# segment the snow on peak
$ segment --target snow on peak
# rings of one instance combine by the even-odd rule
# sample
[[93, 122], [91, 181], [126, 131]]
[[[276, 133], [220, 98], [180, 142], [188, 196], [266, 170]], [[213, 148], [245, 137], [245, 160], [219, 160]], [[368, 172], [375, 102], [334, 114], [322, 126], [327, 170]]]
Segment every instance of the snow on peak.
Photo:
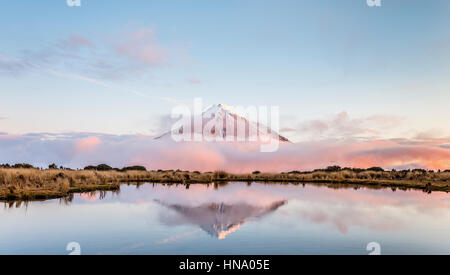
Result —
[[194, 136], [206, 138], [207, 141], [213, 139], [217, 141], [221, 140], [245, 142], [246, 141], [261, 141], [266, 142], [275, 139], [281, 142], [289, 142], [289, 140], [279, 134], [263, 124], [248, 119], [237, 112], [227, 105], [221, 103], [219, 104], [214, 104], [209, 107], [199, 115], [196, 115], [186, 118], [182, 125], [172, 129], [172, 131], [161, 136], [169, 136], [186, 134], [190, 138]]
[[219, 103], [221, 104], [213, 104], [202, 113], [203, 116], [209, 117], [212, 115], [210, 114], [215, 114], [219, 112], [228, 113], [235, 114], [233, 115], [238, 115], [230, 106], [223, 104]]

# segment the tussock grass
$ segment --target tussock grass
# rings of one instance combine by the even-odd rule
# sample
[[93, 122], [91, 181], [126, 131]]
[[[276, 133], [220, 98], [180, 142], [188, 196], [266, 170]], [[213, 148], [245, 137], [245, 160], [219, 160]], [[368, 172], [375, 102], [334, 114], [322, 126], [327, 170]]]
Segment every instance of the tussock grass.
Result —
[[238, 181], [249, 182], [259, 182], [314, 183], [326, 183], [331, 185], [350, 184], [408, 189], [420, 189], [427, 192], [436, 191], [450, 191], [450, 171], [440, 172], [427, 171], [423, 170], [391, 171], [352, 169], [317, 170], [312, 172], [302, 172], [294, 171], [286, 173], [267, 173], [233, 174], [222, 171], [200, 173], [196, 171], [192, 172], [176, 170], [141, 171], [137, 170], [110, 170], [106, 171], [90, 170], [65, 170], [53, 169], [41, 170], [33, 168], [0, 168], [0, 200], [26, 200], [65, 197], [76, 192], [84, 192], [100, 190], [118, 190], [123, 182], [143, 182], [188, 184], [202, 183], [219, 185], [228, 182]]

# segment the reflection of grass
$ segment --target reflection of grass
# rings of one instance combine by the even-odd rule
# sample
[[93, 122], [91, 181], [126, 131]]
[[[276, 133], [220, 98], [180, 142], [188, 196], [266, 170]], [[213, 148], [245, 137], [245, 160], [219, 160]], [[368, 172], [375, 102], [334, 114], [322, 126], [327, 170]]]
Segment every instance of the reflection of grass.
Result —
[[311, 183], [322, 184], [338, 187], [352, 185], [358, 185], [374, 187], [387, 187], [403, 189], [420, 189], [428, 192], [435, 191], [450, 191], [450, 172], [436, 172], [420, 170], [406, 171], [387, 171], [352, 169], [322, 170], [311, 172], [296, 172], [272, 174], [268, 173], [232, 174], [222, 171], [201, 173], [197, 172], [178, 171], [134, 171], [130, 170], [118, 171], [113, 170], [107, 171], [85, 170], [61, 170], [53, 169], [47, 170], [16, 168], [0, 168], [0, 200], [24, 200], [63, 197], [76, 192], [84, 192], [98, 190], [118, 190], [120, 183], [128, 182], [178, 183], [187, 185], [197, 183], [213, 183], [217, 187], [227, 182], [238, 181], [250, 182], [254, 181], [261, 182]]

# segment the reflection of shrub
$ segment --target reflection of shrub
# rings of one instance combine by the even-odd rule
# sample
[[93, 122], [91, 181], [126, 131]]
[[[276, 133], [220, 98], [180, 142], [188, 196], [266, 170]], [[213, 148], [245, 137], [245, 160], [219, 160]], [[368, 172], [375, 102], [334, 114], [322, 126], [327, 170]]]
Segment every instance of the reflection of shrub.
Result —
[[214, 174], [214, 178], [219, 179], [224, 179], [228, 177], [228, 173], [224, 171], [216, 171]]

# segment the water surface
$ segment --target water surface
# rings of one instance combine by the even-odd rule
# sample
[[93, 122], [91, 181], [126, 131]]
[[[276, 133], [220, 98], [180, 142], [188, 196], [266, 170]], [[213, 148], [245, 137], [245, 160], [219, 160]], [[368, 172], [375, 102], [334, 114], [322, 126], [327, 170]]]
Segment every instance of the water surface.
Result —
[[450, 254], [450, 194], [435, 192], [428, 194], [421, 191], [393, 191], [389, 189], [373, 190], [361, 188], [334, 189], [323, 186], [308, 185], [231, 183], [217, 188], [212, 185], [190, 185], [188, 189], [182, 185], [144, 184], [138, 187], [134, 185], [122, 185], [119, 193], [99, 192], [76, 194], [72, 200], [53, 200], [15, 204], [5, 204], [0, 210], [0, 254], [68, 254], [66, 247], [69, 242], [80, 243], [82, 254], [368, 254], [367, 243], [376, 242], [380, 244], [382, 254]]

